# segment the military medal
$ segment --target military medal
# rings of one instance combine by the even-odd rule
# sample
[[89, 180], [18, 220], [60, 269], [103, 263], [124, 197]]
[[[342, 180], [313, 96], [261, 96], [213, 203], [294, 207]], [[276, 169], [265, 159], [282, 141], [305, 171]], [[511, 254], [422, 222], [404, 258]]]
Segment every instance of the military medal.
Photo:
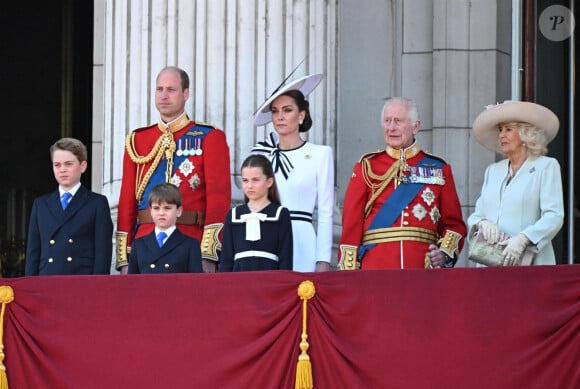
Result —
[[420, 204], [416, 204], [413, 208], [412, 212], [415, 217], [420, 221], [426, 216], [427, 212], [425, 208]]
[[435, 199], [435, 195], [433, 191], [428, 187], [423, 191], [423, 192], [421, 196], [425, 203], [430, 206], [434, 201]]
[[169, 182], [177, 187], [179, 187], [182, 181], [180, 177], [179, 176], [175, 174], [175, 176], [174, 174]]
[[198, 188], [201, 182], [199, 177], [198, 174], [194, 174], [190, 179], [188, 182], [192, 190], [194, 190]]
[[194, 166], [189, 159], [185, 159], [181, 164], [180, 163], [179, 170], [185, 178], [186, 177], [190, 175], [193, 172]]
[[182, 142], [181, 137], [178, 141], [178, 150], [176, 151], [176, 155], [178, 156], [182, 156], [183, 154], [182, 146]]
[[410, 167], [407, 163], [405, 157], [404, 159], [404, 154], [401, 154], [401, 161], [400, 159], [401, 164], [399, 170], [399, 175], [398, 179], [399, 183], [406, 184], [408, 184], [410, 181], [406, 173], [410, 171]]
[[429, 167], [417, 166], [410, 166], [406, 165], [405, 172], [409, 172], [400, 179], [402, 183], [420, 183], [440, 185], [444, 185], [445, 181], [442, 169]]
[[196, 139], [195, 155], [199, 156], [202, 155], [201, 143], [201, 139], [197, 138], [199, 139]]
[[441, 215], [437, 207], [435, 207], [437, 206], [433, 207], [429, 214], [433, 223], [437, 223], [439, 220], [441, 216]]

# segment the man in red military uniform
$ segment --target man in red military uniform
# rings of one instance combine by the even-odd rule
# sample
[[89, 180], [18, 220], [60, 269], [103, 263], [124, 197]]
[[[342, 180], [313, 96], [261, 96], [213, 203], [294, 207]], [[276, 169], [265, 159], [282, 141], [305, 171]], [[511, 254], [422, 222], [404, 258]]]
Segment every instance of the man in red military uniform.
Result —
[[403, 98], [390, 98], [384, 105], [382, 123], [387, 149], [363, 155], [356, 164], [345, 195], [342, 225], [343, 230], [339, 245], [339, 267], [344, 270], [361, 268], [365, 269], [453, 267], [464, 244], [466, 229], [450, 166], [440, 158], [422, 151], [414, 138], [421, 127], [416, 106], [411, 100]]
[[138, 129], [127, 135], [123, 163], [123, 174], [119, 200], [117, 230], [117, 259], [116, 266], [122, 273], [126, 272], [132, 241], [153, 231], [154, 225], [148, 210], [148, 197], [152, 188], [159, 183], [172, 183], [180, 189], [183, 197], [183, 214], [177, 221], [177, 228], [185, 234], [195, 238], [200, 242], [204, 272], [215, 272], [223, 225], [227, 213], [231, 206], [231, 195], [229, 150], [224, 132], [209, 125], [190, 120], [185, 112], [185, 103], [189, 96], [189, 78], [186, 72], [176, 67], [166, 67], [158, 74], [156, 82], [155, 103], [160, 115], [159, 123]]

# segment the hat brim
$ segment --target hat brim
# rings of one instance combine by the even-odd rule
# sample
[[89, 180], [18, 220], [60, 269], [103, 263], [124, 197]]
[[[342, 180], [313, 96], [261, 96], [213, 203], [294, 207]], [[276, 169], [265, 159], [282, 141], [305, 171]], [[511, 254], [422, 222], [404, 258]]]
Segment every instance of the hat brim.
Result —
[[556, 115], [549, 109], [541, 105], [529, 102], [507, 101], [503, 103], [491, 106], [478, 115], [473, 124], [472, 130], [475, 138], [481, 145], [490, 150], [497, 152], [501, 152], [498, 134], [498, 127], [500, 123], [517, 122], [528, 123], [540, 129], [544, 130], [547, 139], [547, 143], [551, 142], [557, 134], [559, 127], [559, 121]]
[[272, 121], [272, 115], [270, 106], [273, 101], [282, 94], [290, 90], [299, 90], [304, 96], [308, 96], [318, 85], [323, 80], [323, 74], [311, 74], [292, 81], [282, 86], [269, 97], [259, 108], [254, 116], [254, 126], [259, 126], [264, 125]]

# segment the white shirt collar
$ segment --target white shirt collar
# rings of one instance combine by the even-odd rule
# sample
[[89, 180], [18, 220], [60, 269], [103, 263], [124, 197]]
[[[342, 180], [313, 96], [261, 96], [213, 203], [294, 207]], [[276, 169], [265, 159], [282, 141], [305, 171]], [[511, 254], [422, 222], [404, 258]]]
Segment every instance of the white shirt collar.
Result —
[[[172, 234], [175, 231], [176, 227], [175, 225], [174, 225], [163, 231], [167, 234], [167, 238], [164, 240], [167, 240]], [[155, 227], [155, 236], [156, 236], [163, 230], [161, 230], [157, 227]]]
[[62, 188], [59, 185], [59, 193], [61, 198], [65, 192], [67, 192], [71, 194], [71, 196], [74, 196], [79, 189], [81, 185], [81, 183], [79, 182], [70, 190], [67, 191]]

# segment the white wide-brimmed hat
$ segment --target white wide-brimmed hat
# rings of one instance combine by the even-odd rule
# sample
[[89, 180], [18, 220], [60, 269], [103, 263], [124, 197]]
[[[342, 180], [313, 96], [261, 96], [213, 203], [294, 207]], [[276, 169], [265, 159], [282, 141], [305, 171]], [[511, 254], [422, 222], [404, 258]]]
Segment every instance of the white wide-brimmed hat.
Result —
[[549, 109], [541, 105], [529, 102], [511, 101], [505, 101], [504, 103], [487, 106], [485, 110], [478, 115], [473, 124], [473, 135], [480, 144], [490, 150], [497, 152], [501, 152], [498, 137], [498, 125], [502, 123], [515, 122], [529, 123], [539, 129], [544, 130], [546, 137], [548, 143], [552, 141], [557, 134], [559, 127], [559, 121], [556, 115]]
[[316, 87], [321, 81], [323, 77], [323, 74], [312, 74], [299, 78], [279, 87], [259, 108], [254, 116], [254, 126], [259, 126], [264, 125], [272, 121], [272, 115], [270, 106], [273, 101], [282, 94], [290, 90], [299, 90], [304, 96], [308, 96]]

